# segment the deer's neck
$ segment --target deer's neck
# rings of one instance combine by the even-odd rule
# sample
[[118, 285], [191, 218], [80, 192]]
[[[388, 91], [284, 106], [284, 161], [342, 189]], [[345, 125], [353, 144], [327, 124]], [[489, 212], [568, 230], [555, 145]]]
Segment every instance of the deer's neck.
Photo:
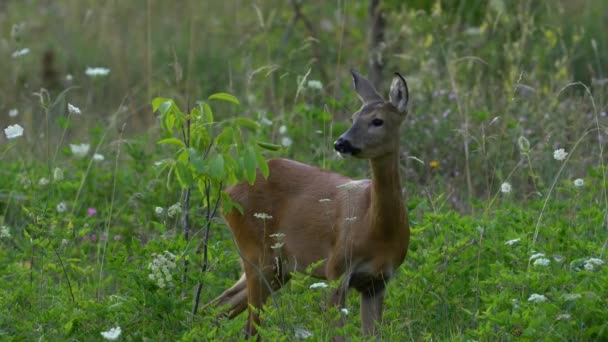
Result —
[[402, 236], [406, 235], [409, 228], [408, 226], [407, 213], [403, 205], [401, 185], [399, 171], [399, 156], [398, 151], [378, 158], [371, 159], [372, 180], [371, 201], [369, 214], [372, 232], [374, 236], [386, 238]]

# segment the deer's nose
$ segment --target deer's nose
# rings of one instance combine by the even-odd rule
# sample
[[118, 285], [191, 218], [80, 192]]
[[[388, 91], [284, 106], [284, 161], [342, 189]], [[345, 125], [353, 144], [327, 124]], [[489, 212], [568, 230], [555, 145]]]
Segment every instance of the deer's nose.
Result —
[[335, 141], [334, 146], [335, 150], [338, 152], [345, 154], [350, 154], [354, 155], [359, 152], [360, 152], [360, 149], [354, 147], [349, 140], [343, 139], [345, 138], [340, 137], [339, 139]]

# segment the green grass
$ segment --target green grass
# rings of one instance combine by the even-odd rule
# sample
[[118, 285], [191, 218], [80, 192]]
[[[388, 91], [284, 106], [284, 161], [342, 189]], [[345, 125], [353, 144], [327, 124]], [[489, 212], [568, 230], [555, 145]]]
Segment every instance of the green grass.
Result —
[[[359, 106], [350, 85], [348, 69], [353, 66], [366, 75], [367, 2], [303, 2], [303, 14], [315, 24], [311, 33], [300, 20], [292, 26], [293, 10], [289, 2], [276, 0], [257, 3], [184, 1], [180, 8], [169, 2], [139, 1], [98, 3], [94, 1], [9, 1], [2, 4], [0, 51], [0, 128], [17, 123], [25, 128], [24, 136], [9, 140], [0, 134], [0, 299], [0, 340], [99, 340], [101, 332], [120, 325], [122, 340], [240, 340], [246, 316], [217, 325], [211, 312], [192, 313], [198, 284], [202, 284], [201, 304], [208, 302], [240, 277], [239, 257], [230, 234], [220, 217], [211, 220], [207, 272], [202, 272], [203, 256], [198, 249], [220, 179], [243, 179], [250, 175], [242, 164], [255, 156], [254, 142], [292, 145], [263, 153], [267, 158], [288, 157], [359, 178], [367, 176], [366, 162], [336, 158], [331, 144], [348, 126], [348, 118]], [[386, 45], [382, 51], [386, 81], [394, 69], [406, 75], [412, 97], [409, 116], [402, 129], [402, 174], [413, 235], [406, 260], [388, 286], [381, 339], [388, 341], [604, 340], [608, 337], [607, 196], [605, 137], [608, 131], [606, 65], [608, 57], [604, 0], [515, 2], [469, 0], [451, 3], [384, 1], [387, 22]], [[304, 331], [312, 333], [310, 340], [326, 340], [337, 333], [359, 340], [358, 296], [353, 292], [348, 296], [346, 324], [340, 332], [331, 324], [343, 314], [325, 304], [332, 287], [310, 289], [317, 279], [299, 273], [267, 303], [260, 334], [266, 340], [291, 340]], [[153, 97], [173, 98], [182, 109], [197, 109], [196, 102], [220, 91], [236, 95], [241, 105], [212, 101], [214, 121], [204, 127], [209, 139], [224, 136], [203, 162], [168, 174], [168, 165], [197, 161], [194, 155], [176, 153], [176, 145], [156, 144], [165, 137], [183, 138], [179, 130], [170, 135], [165, 115], [151, 110]], [[166, 251], [176, 255], [175, 268], [168, 268], [172, 285], [161, 288], [149, 276], [153, 255]], [[184, 208], [186, 183], [193, 186], [188, 211], [192, 228], [187, 239], [183, 233], [183, 211], [168, 209], [178, 203]], [[232, 157], [237, 165], [217, 174], [203, 165], [217, 165], [220, 154], [227, 165]], [[83, 159], [74, 155], [68, 144], [90, 143], [91, 149]], [[106, 77], [88, 78], [84, 69], [97, 66], [111, 69]], [[188, 176], [212, 181], [211, 202], [204, 195], [204, 184], [188, 181]], [[564, 161], [554, 159], [554, 151], [562, 147], [569, 153]], [[67, 102], [81, 108], [82, 115], [68, 114]], [[308, 87], [308, 80], [321, 80], [323, 89]], [[12, 53], [25, 47], [31, 52], [13, 59]], [[504, 181], [512, 185], [511, 193], [500, 192]], [[543, 295], [546, 302], [529, 301], [534, 294]], [[44, 55], [53, 54], [53, 63], [44, 62]], [[584, 186], [574, 186], [574, 179], [583, 179]], [[19, 111], [15, 118], [7, 114], [12, 108]], [[104, 160], [94, 160], [93, 153], [104, 155]], [[237, 133], [223, 133], [229, 126]]]

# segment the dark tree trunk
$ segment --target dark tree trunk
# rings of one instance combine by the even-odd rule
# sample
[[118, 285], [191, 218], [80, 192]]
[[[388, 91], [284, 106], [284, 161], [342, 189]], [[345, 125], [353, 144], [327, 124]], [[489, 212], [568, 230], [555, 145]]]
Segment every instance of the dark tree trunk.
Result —
[[381, 8], [381, 0], [370, 0], [369, 15], [369, 49], [368, 53], [369, 61], [369, 79], [374, 86], [378, 89], [382, 78], [383, 60], [382, 52], [384, 45], [385, 20]]

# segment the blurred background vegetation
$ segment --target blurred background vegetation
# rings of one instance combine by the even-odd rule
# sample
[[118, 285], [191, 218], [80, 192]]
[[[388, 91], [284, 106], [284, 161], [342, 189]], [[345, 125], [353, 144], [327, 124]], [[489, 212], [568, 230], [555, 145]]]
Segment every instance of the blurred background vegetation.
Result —
[[[449, 194], [454, 208], [468, 210], [476, 198], [490, 198], [513, 169], [528, 168], [532, 171], [513, 176], [530, 185], [522, 196], [524, 200], [540, 191], [556, 170], [550, 152], [557, 147], [569, 148], [582, 136], [587, 153], [573, 156], [579, 166], [568, 169], [569, 176], [583, 176], [588, 168], [601, 164], [601, 149], [604, 141], [608, 51], [608, 6], [604, 0], [555, 1], [453, 0], [327, 1], [275, 0], [181, 1], [176, 3], [153, 0], [113, 1], [75, 0], [52, 1], [22, 0], [0, 2], [0, 73], [0, 125], [23, 124], [33, 157], [45, 152], [40, 140], [56, 142], [67, 124], [67, 139], [84, 140], [92, 132], [108, 131], [114, 135], [124, 127], [128, 137], [157, 137], [158, 121], [149, 104], [155, 96], [173, 97], [184, 106], [219, 90], [234, 93], [242, 102], [241, 108], [221, 107], [217, 115], [221, 118], [242, 115], [273, 122], [263, 133], [267, 141], [281, 142], [280, 126], [286, 125], [293, 146], [274, 155], [295, 158], [326, 167], [338, 168], [330, 142], [348, 126], [347, 119], [359, 106], [350, 87], [349, 68], [354, 68], [371, 77], [384, 94], [395, 70], [407, 76], [412, 96], [410, 115], [403, 132], [404, 166], [407, 179], [426, 186], [429, 191]], [[60, 104], [52, 107], [47, 116], [36, 93], [45, 88], [53, 99], [69, 87]], [[65, 123], [66, 101], [78, 105], [86, 115]], [[523, 158], [516, 144], [521, 135], [531, 142], [530, 159]], [[107, 77], [90, 77], [85, 74], [86, 67], [105, 67], [111, 70]], [[305, 88], [306, 80], [321, 80], [323, 87], [320, 93]], [[355, 163], [350, 175], [360, 176], [366, 165]], [[17, 117], [7, 115], [13, 109], [20, 111]], [[533, 159], [538, 165], [527, 165]]]

